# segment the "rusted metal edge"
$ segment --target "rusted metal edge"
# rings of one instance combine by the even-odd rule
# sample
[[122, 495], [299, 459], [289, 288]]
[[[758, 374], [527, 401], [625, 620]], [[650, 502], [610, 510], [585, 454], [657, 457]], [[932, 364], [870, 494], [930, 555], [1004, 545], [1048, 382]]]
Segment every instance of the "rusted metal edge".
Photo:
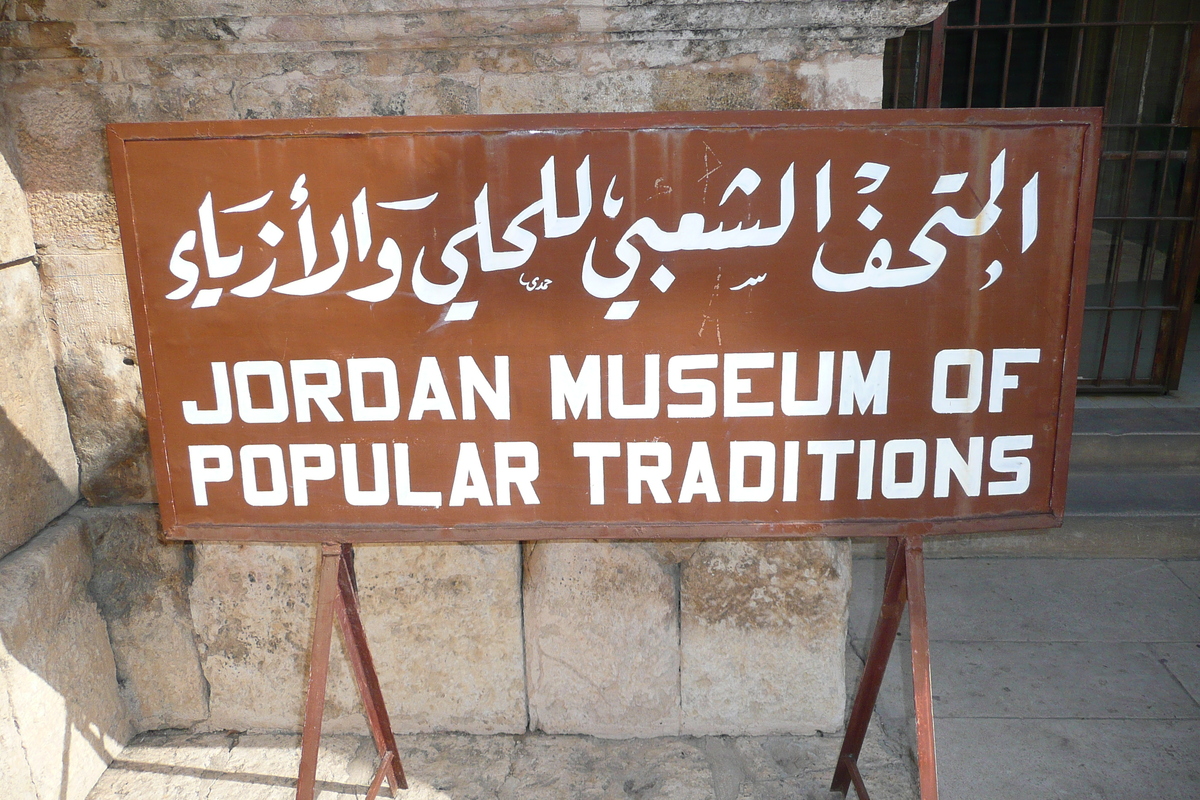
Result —
[[904, 581], [908, 596], [913, 685], [917, 747], [918, 773], [921, 800], [937, 800], [938, 793], [932, 685], [922, 537], [916, 536], [906, 539], [901, 556], [906, 564]]
[[[230, 120], [200, 122], [116, 123], [106, 126], [110, 136], [122, 142], [210, 138], [271, 138], [285, 135], [293, 138], [338, 136], [355, 137], [384, 134], [457, 133], [494, 133], [514, 131], [604, 131], [703, 127], [709, 129], [829, 128], [842, 126], [907, 127], [1068, 125], [1091, 125], [1094, 111], [1084, 108], [1041, 108], [1037, 109], [954, 109], [922, 110], [918, 116], [912, 109], [819, 111], [690, 112], [482, 115], [454, 115], [431, 117], [369, 117], [326, 119]], [[896, 118], [881, 123], [880, 115]]]
[[1091, 219], [1096, 199], [1103, 110], [1098, 108], [1086, 109], [1089, 120], [1085, 129], [1081, 158], [1076, 216], [1074, 249], [1072, 255], [1070, 297], [1066, 328], [1062, 378], [1060, 382], [1060, 389], [1055, 451], [1051, 480], [1051, 509], [1060, 520], [1065, 510], [1070, 448], [1074, 416], [1080, 352], [1082, 337], [1092, 229]]
[[905, 556], [906, 541], [898, 537], [890, 537], [888, 545], [883, 597], [857, 689], [855, 693], [838, 760], [830, 787], [832, 792], [846, 794], [852, 782], [861, 800], [869, 800], [856, 763], [861, 751], [895, 641], [907, 599], [907, 562]]
[[[128, 142], [203, 137], [250, 138], [283, 136], [358, 136], [393, 133], [502, 132], [517, 126], [528, 131], [532, 120], [545, 121], [542, 130], [635, 130], [676, 127], [825, 128], [873, 122], [869, 127], [906, 127], [1067, 125], [1085, 127], [1081, 191], [1090, 192], [1078, 205], [1076, 248], [1072, 267], [1073, 317], [1068, 320], [1066, 336], [1077, 343], [1082, 333], [1082, 304], [1090, 226], [1083, 223], [1095, 194], [1095, 159], [1087, 155], [1098, 151], [1101, 109], [1072, 108], [1068, 109], [979, 109], [924, 110], [914, 118], [913, 109], [887, 112], [896, 122], [879, 123], [879, 111], [799, 112], [698, 112], [674, 113], [469, 116], [459, 117], [225, 121], [201, 123], [128, 123], [107, 126], [116, 198], [121, 215], [132, 220], [132, 200], [125, 147]], [[670, 531], [669, 538], [686, 539], [827, 537], [832, 536], [893, 536], [901, 526], [911, 533], [929, 535], [1033, 529], [1061, 526], [1065, 501], [1066, 474], [1078, 353], [1067, 347], [1060, 393], [1060, 413], [1048, 510], [1035, 512], [917, 521], [888, 519], [841, 521], [788, 520], [784, 522], [640, 523], [636, 521], [603, 523], [505, 523], [503, 528], [486, 525], [441, 526], [431, 525], [340, 526], [339, 541], [359, 543], [386, 542], [641, 539], [640, 530]], [[329, 541], [329, 528], [303, 525], [246, 526], [197, 524], [177, 526], [173, 497], [162, 497], [163, 538], [176, 540], [319, 543]], [[147, 403], [147, 423], [152, 435], [164, 439], [159, 392], [155, 381], [154, 356], [143, 315], [134, 314], [135, 333], [146, 345], [148, 357], [140, 359], [143, 383], [154, 386]], [[139, 264], [127, 271], [131, 301], [135, 307], [146, 307]], [[136, 225], [121, 233], [125, 256], [137, 261]], [[163, 445], [151, 448], [157, 475], [170, 477]]]
[[1062, 525], [1062, 515], [1047, 512], [970, 518], [951, 518], [931, 520], [867, 520], [815, 522], [751, 523], [710, 522], [706, 523], [518, 523], [476, 524], [455, 526], [369, 525], [343, 524], [332, 530], [328, 525], [244, 526], [191, 524], [168, 528], [164, 521], [164, 538], [195, 541], [233, 541], [275, 543], [281, 542], [318, 544], [331, 541], [359, 544], [476, 541], [506, 542], [548, 540], [644, 540], [646, 528], [656, 531], [654, 538], [683, 540], [748, 538], [771, 539], [850, 537], [885, 537], [905, 534], [931, 536], [1054, 528]]
[[[123, 254], [127, 268], [125, 272], [131, 307], [143, 311], [132, 313], [132, 322], [141, 357], [137, 360], [144, 391], [147, 428], [150, 438], [158, 440], [156, 446], [149, 447], [154, 467], [154, 474], [164, 486], [171, 486], [169, 463], [166, 458], [166, 442], [161, 404], [161, 393], [156, 377], [154, 345], [149, 333], [146, 315], [146, 294], [142, 279], [145, 273], [140, 262], [136, 223], [119, 226]], [[115, 199], [120, 219], [135, 220], [125, 141], [109, 124], [107, 135]], [[159, 497], [159, 508], [164, 538], [174, 538], [168, 533], [175, 528], [176, 514], [173, 494], [165, 493]]]

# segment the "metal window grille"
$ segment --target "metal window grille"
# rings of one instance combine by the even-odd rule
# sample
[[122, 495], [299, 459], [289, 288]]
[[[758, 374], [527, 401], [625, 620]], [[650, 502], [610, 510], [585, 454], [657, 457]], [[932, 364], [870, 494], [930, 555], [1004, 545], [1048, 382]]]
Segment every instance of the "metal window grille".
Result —
[[1194, 235], [1200, 165], [1200, 0], [952, 0], [943, 17], [888, 42], [885, 54], [884, 107], [988, 107], [1103, 106], [1105, 119], [1086, 302], [1079, 390], [1163, 392], [1178, 387], [1190, 317], [1200, 275], [1200, 236]]

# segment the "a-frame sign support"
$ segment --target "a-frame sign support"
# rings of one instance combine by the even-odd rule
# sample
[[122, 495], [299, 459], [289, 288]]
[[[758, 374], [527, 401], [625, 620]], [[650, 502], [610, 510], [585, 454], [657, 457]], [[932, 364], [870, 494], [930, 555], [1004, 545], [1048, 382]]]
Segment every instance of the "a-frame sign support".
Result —
[[938, 794], [924, 569], [923, 544], [920, 536], [897, 536], [889, 538], [883, 601], [852, 709], [831, 787], [832, 792], [846, 794], [852, 784], [860, 800], [870, 799], [857, 763], [906, 603], [909, 607], [910, 637], [921, 800], [937, 800]]
[[380, 763], [365, 800], [375, 800], [386, 776], [394, 797], [397, 791], [408, 788], [377, 675], [368, 646], [360, 615], [352, 545], [343, 543], [324, 543], [319, 570], [315, 628], [312, 645], [296, 800], [313, 800], [327, 682], [334, 616], [342, 629], [347, 659], [352, 668], [380, 759]]

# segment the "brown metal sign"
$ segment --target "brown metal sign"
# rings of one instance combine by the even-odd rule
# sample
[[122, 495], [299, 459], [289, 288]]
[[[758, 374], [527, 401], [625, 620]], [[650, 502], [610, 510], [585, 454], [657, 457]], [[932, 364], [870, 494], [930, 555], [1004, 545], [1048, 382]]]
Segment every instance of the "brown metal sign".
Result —
[[762, 536], [991, 530], [1053, 525], [1061, 520], [1095, 171], [1097, 111], [1061, 110], [612, 115], [277, 121], [112, 125], [110, 147], [164, 526], [169, 536], [196, 539], [384, 541]]

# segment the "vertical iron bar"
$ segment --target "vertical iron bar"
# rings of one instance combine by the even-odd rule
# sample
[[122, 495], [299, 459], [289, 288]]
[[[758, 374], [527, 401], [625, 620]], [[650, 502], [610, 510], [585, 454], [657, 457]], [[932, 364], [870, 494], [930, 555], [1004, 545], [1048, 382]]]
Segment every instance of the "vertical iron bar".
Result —
[[948, 10], [934, 21], [930, 32], [929, 51], [924, 107], [931, 108], [940, 108], [942, 103], [942, 94], [946, 36], [946, 27], [948, 15]]
[[[973, 27], [971, 34], [972, 38], [969, 63], [966, 100], [964, 108], [973, 108], [973, 101], [979, 30]], [[982, 0], [975, 0], [974, 19], [975, 26], [980, 24]]]
[[1001, 84], [1001, 93], [999, 107], [1004, 108], [1008, 107], [1007, 99], [1009, 82], [1009, 73], [1011, 65], [1011, 56], [1014, 32], [1016, 4], [1017, 0], [1009, 0], [1009, 24], [1006, 34], [1006, 41]]
[[[1146, 271], [1146, 251], [1150, 251], [1151, 272], [1154, 264], [1154, 236], [1158, 236], [1158, 222], [1153, 222], [1145, 226], [1152, 234], [1149, 241], [1142, 235], [1141, 257], [1138, 262], [1138, 292], [1142, 307], [1146, 305], [1150, 285]], [[1138, 87], [1138, 127], [1134, 128], [1135, 133], [1140, 133], [1146, 111], [1146, 84], [1150, 76], [1150, 67], [1154, 51], [1154, 30], [1158, 27], [1152, 24], [1146, 33], [1146, 58], [1142, 62], [1141, 83]], [[1146, 323], [1146, 309], [1142, 308], [1138, 313], [1138, 325], [1135, 330], [1133, 342], [1133, 360], [1129, 364], [1129, 383], [1134, 384], [1138, 379], [1138, 362], [1141, 351], [1141, 336], [1142, 328]], [[1166, 164], [1170, 159], [1170, 133], [1168, 133], [1163, 164], [1164, 180], [1166, 173]], [[1151, 5], [1151, 19], [1157, 18], [1158, 0], [1154, 0]], [[1147, 216], [1152, 216], [1159, 211], [1155, 202], [1147, 211]]]
[[313, 800], [327, 682], [334, 613], [338, 595], [338, 576], [341, 559], [341, 545], [327, 542], [322, 547], [316, 608], [316, 615], [310, 664], [296, 800]]
[[896, 39], [890, 40], [893, 42], [892, 67], [893, 71], [892, 80], [892, 101], [893, 107], [900, 107], [900, 90], [902, 83], [902, 76], [904, 48], [904, 36]]
[[1042, 36], [1039, 55], [1039, 62], [1035, 88], [1035, 107], [1041, 107], [1042, 103], [1045, 75], [1045, 66], [1048, 44], [1049, 25], [1052, 12], [1052, 0], [1046, 0], [1046, 5], [1043, 23], [1047, 26], [1042, 29]]
[[[1114, 314], [1112, 308], [1116, 303], [1116, 293], [1119, 281], [1124, 250], [1125, 219], [1118, 219], [1115, 224], [1116, 242], [1111, 244], [1109, 266], [1106, 276], [1106, 296], [1108, 309], [1105, 313], [1105, 324], [1097, 370], [1097, 381], [1103, 381]], [[1136, 168], [1135, 156], [1139, 142], [1139, 129], [1135, 126], [1132, 130], [1132, 138], [1127, 150], [1125, 187], [1122, 193], [1120, 213], [1116, 216], [1123, 218], [1129, 216], [1129, 204]], [[1114, 90], [1114, 76], [1122, 34], [1127, 33], [1131, 35], [1137, 31], [1133, 28], [1117, 26], [1114, 30], [1114, 41], [1107, 72], [1105, 109], [1111, 112]], [[1118, 0], [1118, 21], [1125, 21], [1125, 0]]]
[[914, 697], [915, 702], [920, 792], [920, 800], [938, 800], [938, 786], [935, 747], [929, 643], [922, 540], [920, 536], [913, 536], [906, 539], [904, 551], [909, 608]]
[[[1082, 55], [1085, 36], [1088, 30], [1082, 25], [1078, 27], [1076, 35], [1075, 54], [1071, 92], [1069, 105], [1073, 107], [1078, 105], [1078, 93], [1082, 68]], [[1089, 0], [1083, 0], [1080, 13], [1080, 22], [1086, 22], [1089, 10]]]
[[1200, 124], [1200, 24], [1187, 27], [1187, 65], [1184, 70], [1182, 99], [1177, 122], [1189, 130], [1188, 155], [1185, 165], [1177, 213], [1192, 215], [1192, 221], [1188, 223], [1186, 232], [1180, 234], [1177, 247], [1171, 248], [1176, 262], [1174, 295], [1177, 299], [1179, 309], [1173, 321], [1172, 342], [1165, 378], [1166, 388], [1173, 390], [1178, 388], [1197, 286], [1200, 281], [1200, 235], [1197, 231], [1196, 216], [1200, 208], [1198, 197], [1200, 191], [1200, 133], [1196, 129]]

